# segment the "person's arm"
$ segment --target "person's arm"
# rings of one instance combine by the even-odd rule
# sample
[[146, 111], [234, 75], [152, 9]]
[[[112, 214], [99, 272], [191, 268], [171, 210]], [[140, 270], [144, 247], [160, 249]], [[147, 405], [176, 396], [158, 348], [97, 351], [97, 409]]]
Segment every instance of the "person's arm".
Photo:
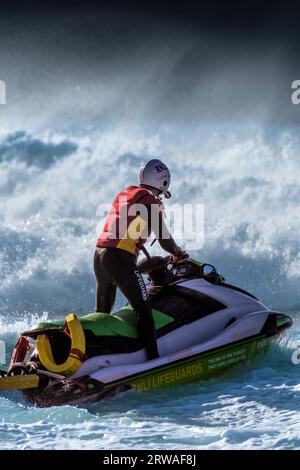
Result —
[[164, 250], [173, 255], [176, 257], [181, 256], [182, 252], [182, 251], [179, 246], [178, 246], [170, 234], [170, 238], [168, 239], [158, 239], [160, 245]]
[[166, 251], [171, 254], [175, 256], [181, 256], [182, 251], [175, 241], [170, 233], [168, 228], [165, 222], [165, 218], [163, 213], [163, 209], [157, 205], [151, 210], [153, 210], [152, 217], [154, 217], [153, 223], [151, 225], [153, 231], [161, 247]]

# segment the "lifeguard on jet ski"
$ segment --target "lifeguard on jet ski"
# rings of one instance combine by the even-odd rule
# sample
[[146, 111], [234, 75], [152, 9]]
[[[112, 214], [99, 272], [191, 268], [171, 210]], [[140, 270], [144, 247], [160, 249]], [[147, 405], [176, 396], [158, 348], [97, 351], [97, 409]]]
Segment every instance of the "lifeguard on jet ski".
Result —
[[137, 330], [136, 317], [130, 304], [112, 315], [96, 312], [78, 319], [72, 314], [67, 316], [65, 321], [42, 324], [36, 329], [22, 333], [14, 352], [8, 374], [0, 379], [0, 389], [21, 388], [29, 400], [40, 406], [71, 404], [75, 405], [95, 401], [129, 389], [144, 391], [215, 376], [236, 365], [245, 364], [258, 354], [267, 350], [270, 342], [279, 340], [283, 334], [292, 324], [291, 318], [285, 314], [271, 311], [248, 292], [226, 283], [213, 266], [186, 259], [170, 265], [167, 258], [154, 257], [140, 264], [139, 269], [148, 274], [150, 281], [148, 289], [157, 335], [159, 358], [148, 360]]
[[164, 207], [161, 199], [163, 195], [168, 199], [171, 195], [169, 188], [171, 176], [168, 167], [160, 160], [152, 159], [140, 171], [139, 180], [140, 186], [130, 186], [118, 193], [113, 202], [102, 232], [97, 241], [94, 259], [94, 269], [97, 281], [96, 292], [96, 311], [110, 314], [113, 306], [117, 287], [121, 290], [132, 306], [136, 314], [139, 337], [145, 346], [148, 359], [153, 359], [159, 356], [156, 340], [156, 335], [149, 298], [143, 278], [137, 268], [137, 257], [144, 244], [152, 232], [163, 249], [178, 259], [184, 258], [186, 255], [174, 241], [165, 223]]
[[[270, 340], [279, 338], [281, 333], [292, 324], [290, 317], [280, 313], [270, 311], [251, 294], [226, 283], [213, 266], [190, 259], [177, 245], [169, 233], [164, 221], [161, 194], [170, 197], [169, 191], [170, 175], [168, 168], [158, 160], [151, 160], [140, 172], [140, 186], [130, 186], [117, 195], [97, 244], [94, 260], [95, 273], [97, 279], [96, 312], [77, 319], [75, 315], [68, 314], [65, 321], [39, 325], [37, 329], [23, 333], [14, 350], [8, 372], [0, 380], [0, 389], [18, 388], [24, 390], [28, 398], [41, 406], [45, 406], [69, 403], [75, 404], [98, 400], [108, 395], [131, 388], [143, 391], [215, 375], [236, 364], [246, 361], [267, 348]], [[174, 256], [148, 258], [137, 266], [136, 255], [152, 231], [162, 247]], [[117, 313], [110, 314], [114, 301], [117, 286], [131, 303]], [[141, 273], [148, 274], [151, 282], [146, 286]]]

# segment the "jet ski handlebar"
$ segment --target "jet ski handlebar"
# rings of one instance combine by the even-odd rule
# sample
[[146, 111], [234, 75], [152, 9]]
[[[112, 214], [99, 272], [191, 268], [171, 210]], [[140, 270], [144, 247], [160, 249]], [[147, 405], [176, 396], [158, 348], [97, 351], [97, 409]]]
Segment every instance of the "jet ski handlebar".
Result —
[[138, 271], [149, 275], [152, 281], [156, 285], [165, 285], [178, 279], [183, 278], [203, 278], [214, 283], [222, 283], [226, 280], [218, 273], [213, 265], [206, 263], [199, 263], [187, 257], [180, 258], [155, 256], [151, 257], [143, 260], [138, 264]]
[[138, 271], [141, 272], [149, 274], [153, 271], [159, 270], [163, 268], [166, 268], [169, 263], [170, 265], [170, 256], [163, 257], [159, 256], [153, 256], [146, 259], [145, 259], [138, 263]]
[[150, 256], [138, 263], [138, 269], [140, 272], [149, 273], [155, 270], [161, 269], [170, 266], [171, 269], [181, 262], [188, 259], [189, 257], [188, 253], [183, 253], [183, 255], [178, 257], [171, 255], [164, 257], [158, 256], [154, 256], [150, 257]]

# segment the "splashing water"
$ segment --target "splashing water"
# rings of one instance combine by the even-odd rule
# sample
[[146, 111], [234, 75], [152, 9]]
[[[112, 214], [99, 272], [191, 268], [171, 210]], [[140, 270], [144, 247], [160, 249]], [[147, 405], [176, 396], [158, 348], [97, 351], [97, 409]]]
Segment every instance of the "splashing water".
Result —
[[[135, 129], [116, 129], [82, 138], [56, 134], [34, 135], [22, 131], [2, 135], [0, 143], [0, 212], [1, 216], [0, 241], [0, 338], [6, 342], [8, 357], [19, 333], [35, 325], [41, 317], [61, 317], [66, 311], [89, 312], [94, 307], [94, 286], [92, 259], [98, 221], [96, 210], [100, 203], [110, 203], [116, 191], [126, 185], [136, 182], [139, 166], [150, 156], [162, 157], [172, 169], [172, 191], [175, 202], [205, 203], [205, 238], [203, 248], [192, 256], [216, 264], [227, 280], [251, 291], [270, 307], [293, 312], [295, 324], [282, 347], [274, 347], [249, 370], [220, 379], [186, 385], [143, 395], [133, 392], [81, 409], [69, 406], [47, 409], [37, 409], [26, 404], [19, 395], [1, 395], [0, 400], [0, 448], [7, 449], [18, 447], [23, 449], [102, 448], [300, 448], [299, 428], [300, 408], [299, 368], [291, 363], [291, 353], [300, 340], [300, 330], [298, 321], [300, 264], [298, 235], [300, 222], [298, 215], [300, 196], [298, 181], [300, 141], [296, 133], [274, 129], [272, 135], [254, 129], [246, 135], [241, 128], [235, 135], [227, 129], [210, 129], [201, 125], [197, 130], [161, 128], [159, 132], [149, 129], [148, 134]], [[205, 134], [205, 144], [199, 144]]]
[[[257, 359], [251, 367], [239, 373], [235, 371], [221, 378], [174, 387], [145, 394], [132, 391], [82, 408], [67, 406], [39, 409], [25, 403], [20, 394], [1, 394], [0, 399], [0, 449], [20, 449], [139, 449], [243, 449], [247, 448], [286, 449], [300, 448], [299, 429], [300, 406], [299, 368], [291, 363], [291, 353], [300, 341], [300, 324], [295, 315], [296, 324], [281, 347], [273, 345], [267, 354]], [[33, 319], [29, 323], [25, 320], [16, 322], [1, 328], [11, 349], [13, 341], [21, 330], [33, 326], [37, 320]]]

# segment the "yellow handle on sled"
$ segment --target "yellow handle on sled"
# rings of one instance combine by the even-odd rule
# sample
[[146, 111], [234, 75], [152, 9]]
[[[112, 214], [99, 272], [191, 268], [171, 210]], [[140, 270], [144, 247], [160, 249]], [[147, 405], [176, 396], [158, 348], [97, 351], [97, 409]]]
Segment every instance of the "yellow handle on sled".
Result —
[[28, 375], [11, 376], [5, 377], [0, 377], [0, 391], [10, 390], [15, 389], [27, 389], [36, 388], [38, 387], [40, 378], [35, 374], [32, 374]]
[[70, 353], [66, 361], [62, 364], [56, 364], [52, 354], [51, 345], [47, 335], [43, 334], [37, 337], [36, 345], [39, 358], [45, 369], [51, 372], [61, 374], [67, 376], [74, 374], [80, 367], [85, 358], [85, 350], [86, 348], [84, 331], [81, 324], [74, 314], [70, 314], [66, 316], [66, 322], [70, 333], [71, 341], [71, 348]]

